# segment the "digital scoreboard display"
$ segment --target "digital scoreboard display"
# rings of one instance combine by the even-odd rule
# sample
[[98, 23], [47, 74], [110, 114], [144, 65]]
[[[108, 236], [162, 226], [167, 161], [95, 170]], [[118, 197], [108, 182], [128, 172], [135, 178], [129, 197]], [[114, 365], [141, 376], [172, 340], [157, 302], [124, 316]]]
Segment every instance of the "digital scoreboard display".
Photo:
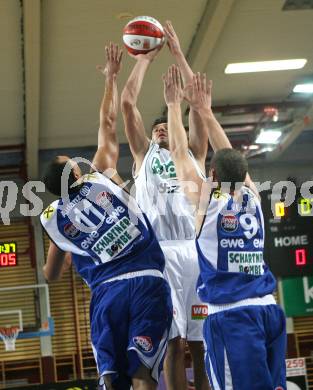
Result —
[[280, 198], [275, 199], [275, 195], [270, 192], [265, 192], [261, 193], [265, 227], [265, 260], [269, 266], [274, 275], [284, 277], [313, 275], [313, 198], [303, 198], [298, 189], [294, 202], [287, 206], [285, 201]]
[[17, 247], [15, 242], [0, 242], [0, 268], [5, 267], [13, 267], [17, 265]]

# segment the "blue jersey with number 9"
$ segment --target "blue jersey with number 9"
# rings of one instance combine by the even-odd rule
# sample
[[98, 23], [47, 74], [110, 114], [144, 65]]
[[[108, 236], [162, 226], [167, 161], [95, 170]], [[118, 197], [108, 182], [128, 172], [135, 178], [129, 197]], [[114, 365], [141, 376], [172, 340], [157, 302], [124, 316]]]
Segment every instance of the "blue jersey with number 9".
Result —
[[200, 268], [200, 275], [197, 286], [198, 294], [203, 301], [215, 304], [231, 303], [250, 298], [263, 296], [273, 292], [276, 286], [275, 280], [264, 261], [263, 255], [264, 247], [264, 223], [262, 211], [259, 199], [251, 190], [244, 186], [235, 196], [217, 191], [212, 193], [202, 227], [197, 239], [197, 246]]

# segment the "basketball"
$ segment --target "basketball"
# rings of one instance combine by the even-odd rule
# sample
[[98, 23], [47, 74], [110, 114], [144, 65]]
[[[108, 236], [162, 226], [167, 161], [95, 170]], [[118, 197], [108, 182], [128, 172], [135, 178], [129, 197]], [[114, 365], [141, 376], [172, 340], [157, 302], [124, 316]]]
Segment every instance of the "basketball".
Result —
[[164, 33], [163, 28], [160, 22], [153, 18], [148, 16], [138, 16], [130, 21], [123, 29], [123, 41], [128, 51], [134, 55], [146, 53], [156, 48], [163, 43], [164, 39]]

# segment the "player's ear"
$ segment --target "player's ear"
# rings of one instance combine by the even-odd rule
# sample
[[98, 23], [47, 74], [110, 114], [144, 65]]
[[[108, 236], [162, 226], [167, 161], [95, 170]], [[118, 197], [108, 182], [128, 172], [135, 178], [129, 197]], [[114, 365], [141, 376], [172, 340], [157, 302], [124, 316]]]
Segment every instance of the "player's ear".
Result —
[[216, 172], [214, 168], [210, 168], [209, 173], [209, 177], [211, 177], [213, 182], [217, 181], [217, 179]]

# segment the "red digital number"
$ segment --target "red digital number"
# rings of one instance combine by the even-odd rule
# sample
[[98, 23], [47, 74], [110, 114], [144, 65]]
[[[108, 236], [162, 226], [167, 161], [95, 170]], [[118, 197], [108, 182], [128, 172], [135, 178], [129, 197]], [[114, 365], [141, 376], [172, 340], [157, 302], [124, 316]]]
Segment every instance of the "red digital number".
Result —
[[7, 266], [16, 266], [16, 253], [5, 254], [3, 253], [1, 254], [0, 255], [0, 266], [6, 267]]
[[11, 253], [10, 255], [9, 253], [8, 265], [11, 266], [15, 266], [16, 264], [16, 253]]
[[296, 264], [297, 266], [301, 266], [306, 265], [307, 261], [306, 249], [296, 249], [295, 252], [295, 258]]
[[0, 257], [0, 265], [3, 266], [7, 266], [8, 264], [8, 254], [1, 254]]

